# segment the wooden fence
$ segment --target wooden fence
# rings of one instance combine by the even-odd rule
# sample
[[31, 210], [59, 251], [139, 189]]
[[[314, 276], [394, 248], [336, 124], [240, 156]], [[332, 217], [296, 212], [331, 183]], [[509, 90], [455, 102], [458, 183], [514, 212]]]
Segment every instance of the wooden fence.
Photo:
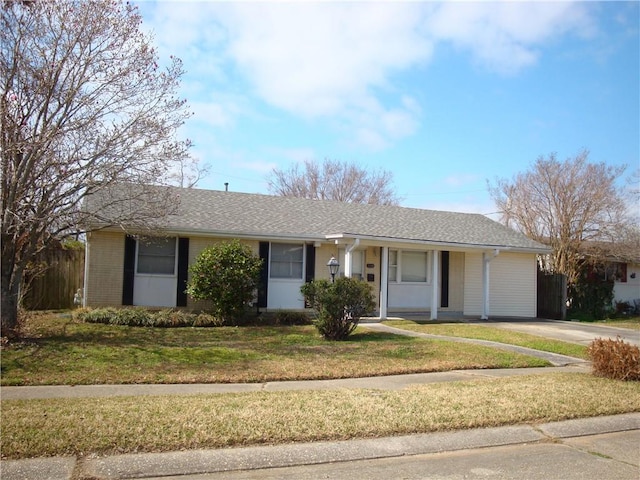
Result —
[[66, 309], [74, 307], [73, 299], [77, 290], [83, 288], [84, 280], [84, 250], [59, 248], [45, 252], [37, 261], [46, 267], [44, 273], [31, 279], [27, 277], [25, 285], [27, 289], [22, 301], [23, 308], [31, 310]]
[[539, 270], [537, 278], [537, 317], [544, 318], [562, 320], [566, 320], [567, 284], [566, 276], [561, 274], [549, 274]]

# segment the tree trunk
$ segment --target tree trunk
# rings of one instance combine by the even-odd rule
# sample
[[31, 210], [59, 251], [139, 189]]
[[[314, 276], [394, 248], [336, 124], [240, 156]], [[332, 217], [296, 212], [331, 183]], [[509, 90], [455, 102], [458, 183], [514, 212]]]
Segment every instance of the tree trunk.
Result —
[[1, 285], [1, 298], [0, 302], [1, 316], [1, 335], [11, 340], [19, 337], [19, 324], [18, 311], [20, 280], [21, 274], [16, 275], [16, 271], [12, 276], [11, 271], [7, 271], [3, 263], [2, 273], [0, 281]]

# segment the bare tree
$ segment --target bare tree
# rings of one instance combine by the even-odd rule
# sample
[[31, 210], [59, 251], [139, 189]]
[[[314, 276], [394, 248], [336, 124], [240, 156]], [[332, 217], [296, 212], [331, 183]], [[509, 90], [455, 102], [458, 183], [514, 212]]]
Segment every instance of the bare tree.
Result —
[[625, 167], [608, 166], [603, 163], [588, 163], [589, 152], [585, 150], [577, 155], [562, 162], [558, 161], [555, 154], [550, 154], [547, 158], [539, 157], [530, 170], [516, 175], [511, 181], [500, 179], [490, 187], [490, 193], [500, 211], [506, 224], [520, 231], [529, 237], [552, 247], [553, 251], [549, 267], [553, 271], [566, 274], [570, 283], [575, 282], [584, 251], [584, 241], [611, 241], [617, 237], [622, 227], [626, 224], [624, 195], [616, 188], [616, 182], [625, 171]]
[[368, 171], [354, 164], [326, 159], [321, 164], [317, 161], [307, 160], [301, 165], [295, 164], [287, 170], [274, 169], [269, 177], [269, 191], [275, 195], [315, 199], [332, 200], [351, 203], [390, 205], [398, 205], [400, 200], [392, 189], [393, 174], [388, 171]]
[[[185, 101], [176, 96], [182, 72], [181, 60], [174, 58], [166, 69], [160, 67], [150, 36], [140, 31], [141, 18], [135, 6], [116, 0], [37, 1], [5, 1], [0, 8], [0, 96], [2, 199], [1, 307], [3, 335], [11, 335], [18, 325], [18, 301], [21, 282], [28, 261], [51, 242], [99, 221], [101, 225], [133, 223], [141, 227], [159, 220], [172, 211], [176, 200], [169, 189], [162, 189], [167, 194], [150, 196], [146, 184], [169, 184], [177, 171], [184, 178], [189, 142], [176, 139], [175, 132], [189, 115]], [[100, 211], [81, 207], [87, 197], [97, 194], [109, 200], [110, 219]], [[125, 187], [115, 192], [115, 185], [124, 183]]]

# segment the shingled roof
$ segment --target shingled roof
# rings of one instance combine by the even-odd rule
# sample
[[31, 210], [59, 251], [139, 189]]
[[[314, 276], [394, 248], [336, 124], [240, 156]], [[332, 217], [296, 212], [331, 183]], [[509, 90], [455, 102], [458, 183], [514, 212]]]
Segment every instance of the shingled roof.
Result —
[[[168, 188], [179, 200], [176, 214], [170, 215], [165, 223], [164, 228], [172, 233], [229, 235], [243, 237], [267, 238], [271, 237], [322, 240], [340, 237], [378, 239], [382, 241], [391, 241], [476, 247], [504, 248], [545, 253], [548, 248], [482, 215], [390, 206], [345, 203], [341, 202], [197, 189], [185, 189], [174, 187], [157, 187], [164, 189]], [[86, 206], [91, 210], [98, 209], [103, 200], [100, 195], [91, 195]], [[108, 216], [108, 210], [102, 214]]]

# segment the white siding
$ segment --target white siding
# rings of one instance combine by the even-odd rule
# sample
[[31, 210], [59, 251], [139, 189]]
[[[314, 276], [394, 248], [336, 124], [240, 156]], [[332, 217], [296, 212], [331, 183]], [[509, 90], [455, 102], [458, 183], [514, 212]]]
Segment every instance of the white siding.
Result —
[[388, 288], [389, 308], [404, 309], [431, 309], [431, 284], [423, 283], [414, 284], [400, 283], [390, 283]]
[[[522, 254], [502, 252], [490, 261], [489, 317], [496, 316], [535, 317], [537, 297], [536, 259], [534, 254]], [[465, 258], [464, 314], [476, 316], [482, 314], [482, 253], [472, 254], [466, 253]]]
[[463, 311], [464, 315], [477, 316], [482, 315], [482, 301], [483, 297], [482, 282], [482, 253], [465, 253], [464, 274], [464, 307]]
[[[627, 263], [627, 277], [626, 282], [615, 281], [614, 286], [614, 301], [621, 302], [630, 302], [633, 306], [633, 300], [640, 299], [640, 264], [632, 263]], [[633, 274], [635, 278], [631, 278]]]
[[537, 269], [536, 258], [534, 254], [522, 254], [502, 253], [492, 260], [490, 266], [490, 315], [499, 316], [536, 317], [537, 301]]

